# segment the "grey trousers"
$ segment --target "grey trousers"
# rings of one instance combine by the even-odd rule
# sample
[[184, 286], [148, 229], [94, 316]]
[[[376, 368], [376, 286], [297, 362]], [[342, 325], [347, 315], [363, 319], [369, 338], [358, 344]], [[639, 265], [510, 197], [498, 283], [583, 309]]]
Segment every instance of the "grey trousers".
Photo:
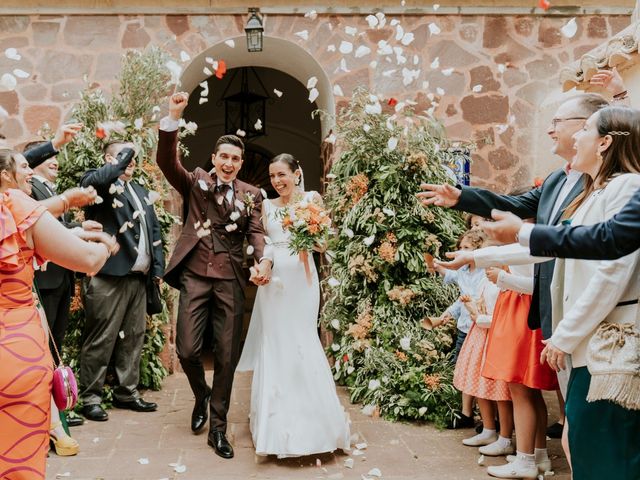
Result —
[[81, 352], [79, 383], [80, 397], [85, 405], [101, 404], [103, 387], [110, 360], [113, 354], [118, 384], [114, 391], [114, 397], [120, 401], [128, 401], [139, 397], [137, 386], [139, 382], [139, 367], [146, 326], [146, 285], [144, 275], [131, 275], [122, 277], [99, 275], [85, 279], [83, 286], [85, 315], [86, 319]]

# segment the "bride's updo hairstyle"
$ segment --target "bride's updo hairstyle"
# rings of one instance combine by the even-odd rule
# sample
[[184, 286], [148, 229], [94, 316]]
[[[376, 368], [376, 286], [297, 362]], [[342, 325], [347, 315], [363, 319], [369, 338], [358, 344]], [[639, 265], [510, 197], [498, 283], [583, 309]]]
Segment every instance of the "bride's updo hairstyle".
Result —
[[281, 162], [286, 164], [292, 173], [294, 173], [299, 170], [302, 178], [302, 170], [298, 161], [293, 155], [286, 153], [282, 153], [272, 158], [270, 163], [274, 163]]

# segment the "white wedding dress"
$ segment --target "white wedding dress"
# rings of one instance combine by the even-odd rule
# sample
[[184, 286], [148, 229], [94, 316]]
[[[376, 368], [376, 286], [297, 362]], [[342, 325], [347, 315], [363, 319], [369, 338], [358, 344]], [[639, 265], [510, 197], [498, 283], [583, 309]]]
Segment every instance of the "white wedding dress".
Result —
[[[288, 236], [276, 215], [278, 208], [266, 198], [262, 203], [266, 222], [266, 232], [271, 241], [274, 257], [272, 280], [267, 286], [259, 286], [244, 348], [237, 369], [241, 371], [253, 370], [250, 416], [250, 428], [257, 455], [276, 455], [281, 458], [308, 455], [350, 448], [349, 421], [337, 395], [332, 373], [317, 333], [317, 319], [319, 307], [319, 282], [312, 255], [308, 254], [312, 277], [311, 286], [306, 278], [304, 266], [299, 257], [290, 253], [288, 246]], [[305, 192], [305, 198], [310, 200], [314, 192]]]

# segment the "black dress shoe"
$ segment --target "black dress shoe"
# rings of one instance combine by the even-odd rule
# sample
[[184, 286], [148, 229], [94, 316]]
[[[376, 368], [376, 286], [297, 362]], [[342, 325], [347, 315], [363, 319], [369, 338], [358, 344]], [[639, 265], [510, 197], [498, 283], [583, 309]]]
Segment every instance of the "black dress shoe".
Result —
[[214, 448], [216, 454], [223, 458], [228, 459], [233, 458], [234, 454], [233, 449], [231, 445], [228, 441], [224, 433], [219, 431], [214, 431], [209, 433], [208, 440], [208, 444]]
[[121, 401], [114, 399], [113, 405], [118, 408], [123, 409], [128, 409], [139, 412], [151, 412], [157, 410], [157, 404], [152, 402], [147, 402], [140, 398], [136, 398], [128, 401]]
[[474, 425], [474, 421], [473, 416], [470, 417], [465, 415], [461, 412], [457, 410], [447, 426], [447, 429], [461, 429], [472, 428]]
[[108, 415], [102, 407], [98, 404], [90, 404], [82, 406], [82, 413], [85, 418], [89, 420], [96, 421], [108, 421]]
[[69, 427], [73, 427], [80, 426], [84, 424], [84, 419], [80, 416], [78, 415], [74, 415], [76, 416], [67, 416], [67, 424]]
[[557, 439], [561, 439], [562, 438], [563, 428], [563, 424], [557, 422], [548, 427], [546, 433], [549, 438]]
[[208, 416], [209, 405], [211, 394], [211, 390], [209, 389], [204, 397], [200, 401], [196, 400], [192, 413], [191, 422], [191, 430], [195, 433], [199, 433], [203, 428], [207, 422]]

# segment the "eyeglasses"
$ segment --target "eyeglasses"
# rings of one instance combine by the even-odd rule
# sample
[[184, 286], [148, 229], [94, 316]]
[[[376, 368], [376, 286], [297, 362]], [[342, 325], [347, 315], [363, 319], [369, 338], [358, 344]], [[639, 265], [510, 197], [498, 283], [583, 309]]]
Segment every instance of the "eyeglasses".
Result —
[[584, 117], [570, 117], [568, 118], [554, 118], [551, 120], [551, 124], [554, 130], [557, 128], [557, 124], [563, 122], [567, 121], [580, 120], [585, 120], [588, 118]]

